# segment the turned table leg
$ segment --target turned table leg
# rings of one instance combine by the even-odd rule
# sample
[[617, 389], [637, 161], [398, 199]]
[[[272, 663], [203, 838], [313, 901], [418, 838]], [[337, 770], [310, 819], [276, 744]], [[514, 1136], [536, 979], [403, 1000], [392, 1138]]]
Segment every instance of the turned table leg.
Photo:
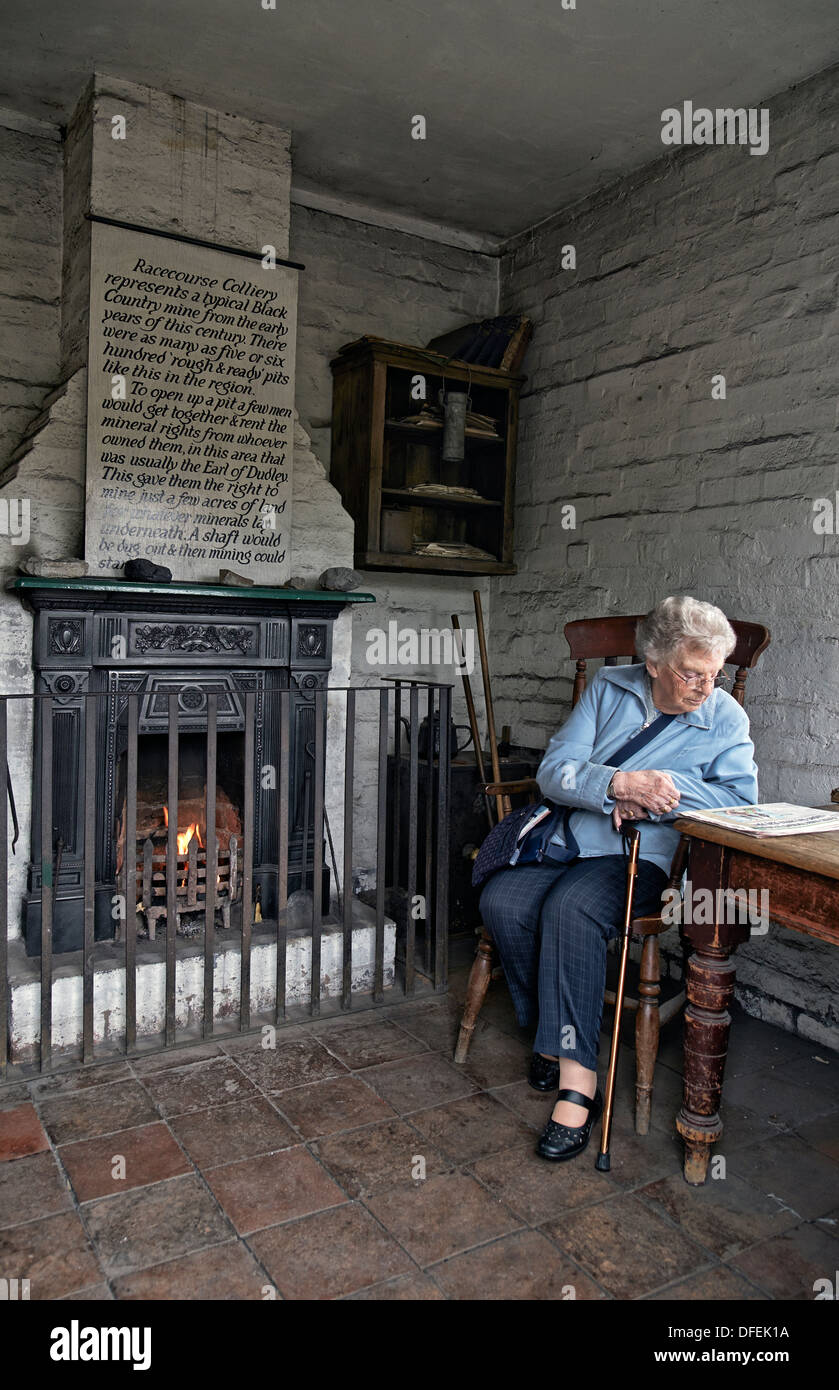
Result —
[[684, 1068], [684, 1101], [675, 1124], [685, 1143], [684, 1178], [691, 1186], [705, 1183], [712, 1145], [723, 1133], [719, 1109], [731, 1018], [728, 1009], [734, 990], [735, 968], [727, 947], [700, 945], [689, 959], [686, 986], [688, 1003], [685, 1012]]

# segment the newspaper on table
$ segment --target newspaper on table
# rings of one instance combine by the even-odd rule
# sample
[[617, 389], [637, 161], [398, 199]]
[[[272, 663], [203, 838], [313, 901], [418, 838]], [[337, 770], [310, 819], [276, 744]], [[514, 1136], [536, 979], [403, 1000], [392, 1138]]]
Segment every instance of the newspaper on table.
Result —
[[789, 835], [830, 831], [839, 831], [839, 813], [794, 805], [790, 803], [767, 803], [763, 804], [717, 808], [712, 810], [683, 811], [684, 817], [759, 837]]

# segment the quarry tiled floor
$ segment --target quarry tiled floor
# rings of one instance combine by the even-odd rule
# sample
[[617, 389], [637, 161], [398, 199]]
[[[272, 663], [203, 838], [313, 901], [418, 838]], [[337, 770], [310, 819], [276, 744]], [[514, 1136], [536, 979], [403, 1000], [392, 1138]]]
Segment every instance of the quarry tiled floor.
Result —
[[736, 1012], [722, 1110], [724, 1172], [698, 1189], [684, 1184], [674, 1118], [681, 1101], [681, 1023], [665, 1031], [656, 1074], [651, 1133], [633, 1134], [631, 1030], [621, 1056], [610, 1174], [594, 1171], [599, 1124], [584, 1155], [566, 1164], [548, 1165], [532, 1151], [552, 1103], [525, 1083], [531, 1045], [515, 1023], [504, 982], [493, 982], [466, 1065], [454, 1066], [452, 1056], [468, 963], [460, 960], [449, 995], [278, 1031], [275, 1050], [264, 1050], [260, 1033], [0, 1086], [0, 1267], [10, 1277], [30, 1279], [30, 1299], [562, 1299], [579, 1299], [732, 1300], [813, 1299], [813, 1284], [839, 1268], [839, 1056]]

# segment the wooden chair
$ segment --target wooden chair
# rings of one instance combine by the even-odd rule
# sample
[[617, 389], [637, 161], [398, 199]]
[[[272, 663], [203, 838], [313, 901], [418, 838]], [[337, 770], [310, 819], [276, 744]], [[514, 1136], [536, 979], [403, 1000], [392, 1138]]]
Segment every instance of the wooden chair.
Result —
[[[684, 989], [660, 1006], [660, 935], [671, 927], [658, 915], [633, 918], [632, 937], [642, 941], [638, 997], [625, 995], [623, 1008], [635, 1011], [636, 1083], [635, 1130], [640, 1135], [649, 1131], [653, 1078], [661, 1027], [678, 1015], [685, 1003]], [[575, 706], [586, 685], [586, 668], [588, 659], [603, 659], [606, 665], [617, 665], [621, 657], [639, 660], [634, 651], [634, 633], [641, 615], [621, 617], [577, 620], [564, 626], [571, 656], [576, 662], [572, 702]], [[493, 942], [486, 927], [481, 927], [476, 956], [470, 975], [454, 1061], [464, 1063], [493, 970]], [[743, 706], [747, 676], [770, 641], [770, 632], [763, 625], [729, 619], [738, 641], [727, 663], [736, 667], [732, 696]], [[484, 789], [489, 796], [525, 794], [531, 802], [541, 794], [534, 778], [514, 782], [486, 785]], [[689, 838], [682, 836], [673, 857], [668, 886], [679, 891], [687, 860]], [[615, 1004], [615, 992], [606, 989], [605, 1002]]]

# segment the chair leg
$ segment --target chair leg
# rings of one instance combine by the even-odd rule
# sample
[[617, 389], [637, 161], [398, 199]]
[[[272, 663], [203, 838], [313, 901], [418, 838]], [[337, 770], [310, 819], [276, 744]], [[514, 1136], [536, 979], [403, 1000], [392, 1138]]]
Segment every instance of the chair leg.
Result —
[[644, 938], [640, 970], [639, 1001], [636, 1017], [635, 1035], [636, 1055], [636, 1087], [635, 1132], [640, 1135], [646, 1135], [649, 1131], [654, 1070], [659, 1046], [660, 1019], [659, 1012], [660, 978], [660, 956], [658, 935], [649, 935]]
[[475, 957], [469, 978], [467, 992], [454, 1059], [455, 1063], [463, 1063], [466, 1059], [476, 1023], [486, 995], [492, 972], [493, 943], [485, 928], [482, 930]]

